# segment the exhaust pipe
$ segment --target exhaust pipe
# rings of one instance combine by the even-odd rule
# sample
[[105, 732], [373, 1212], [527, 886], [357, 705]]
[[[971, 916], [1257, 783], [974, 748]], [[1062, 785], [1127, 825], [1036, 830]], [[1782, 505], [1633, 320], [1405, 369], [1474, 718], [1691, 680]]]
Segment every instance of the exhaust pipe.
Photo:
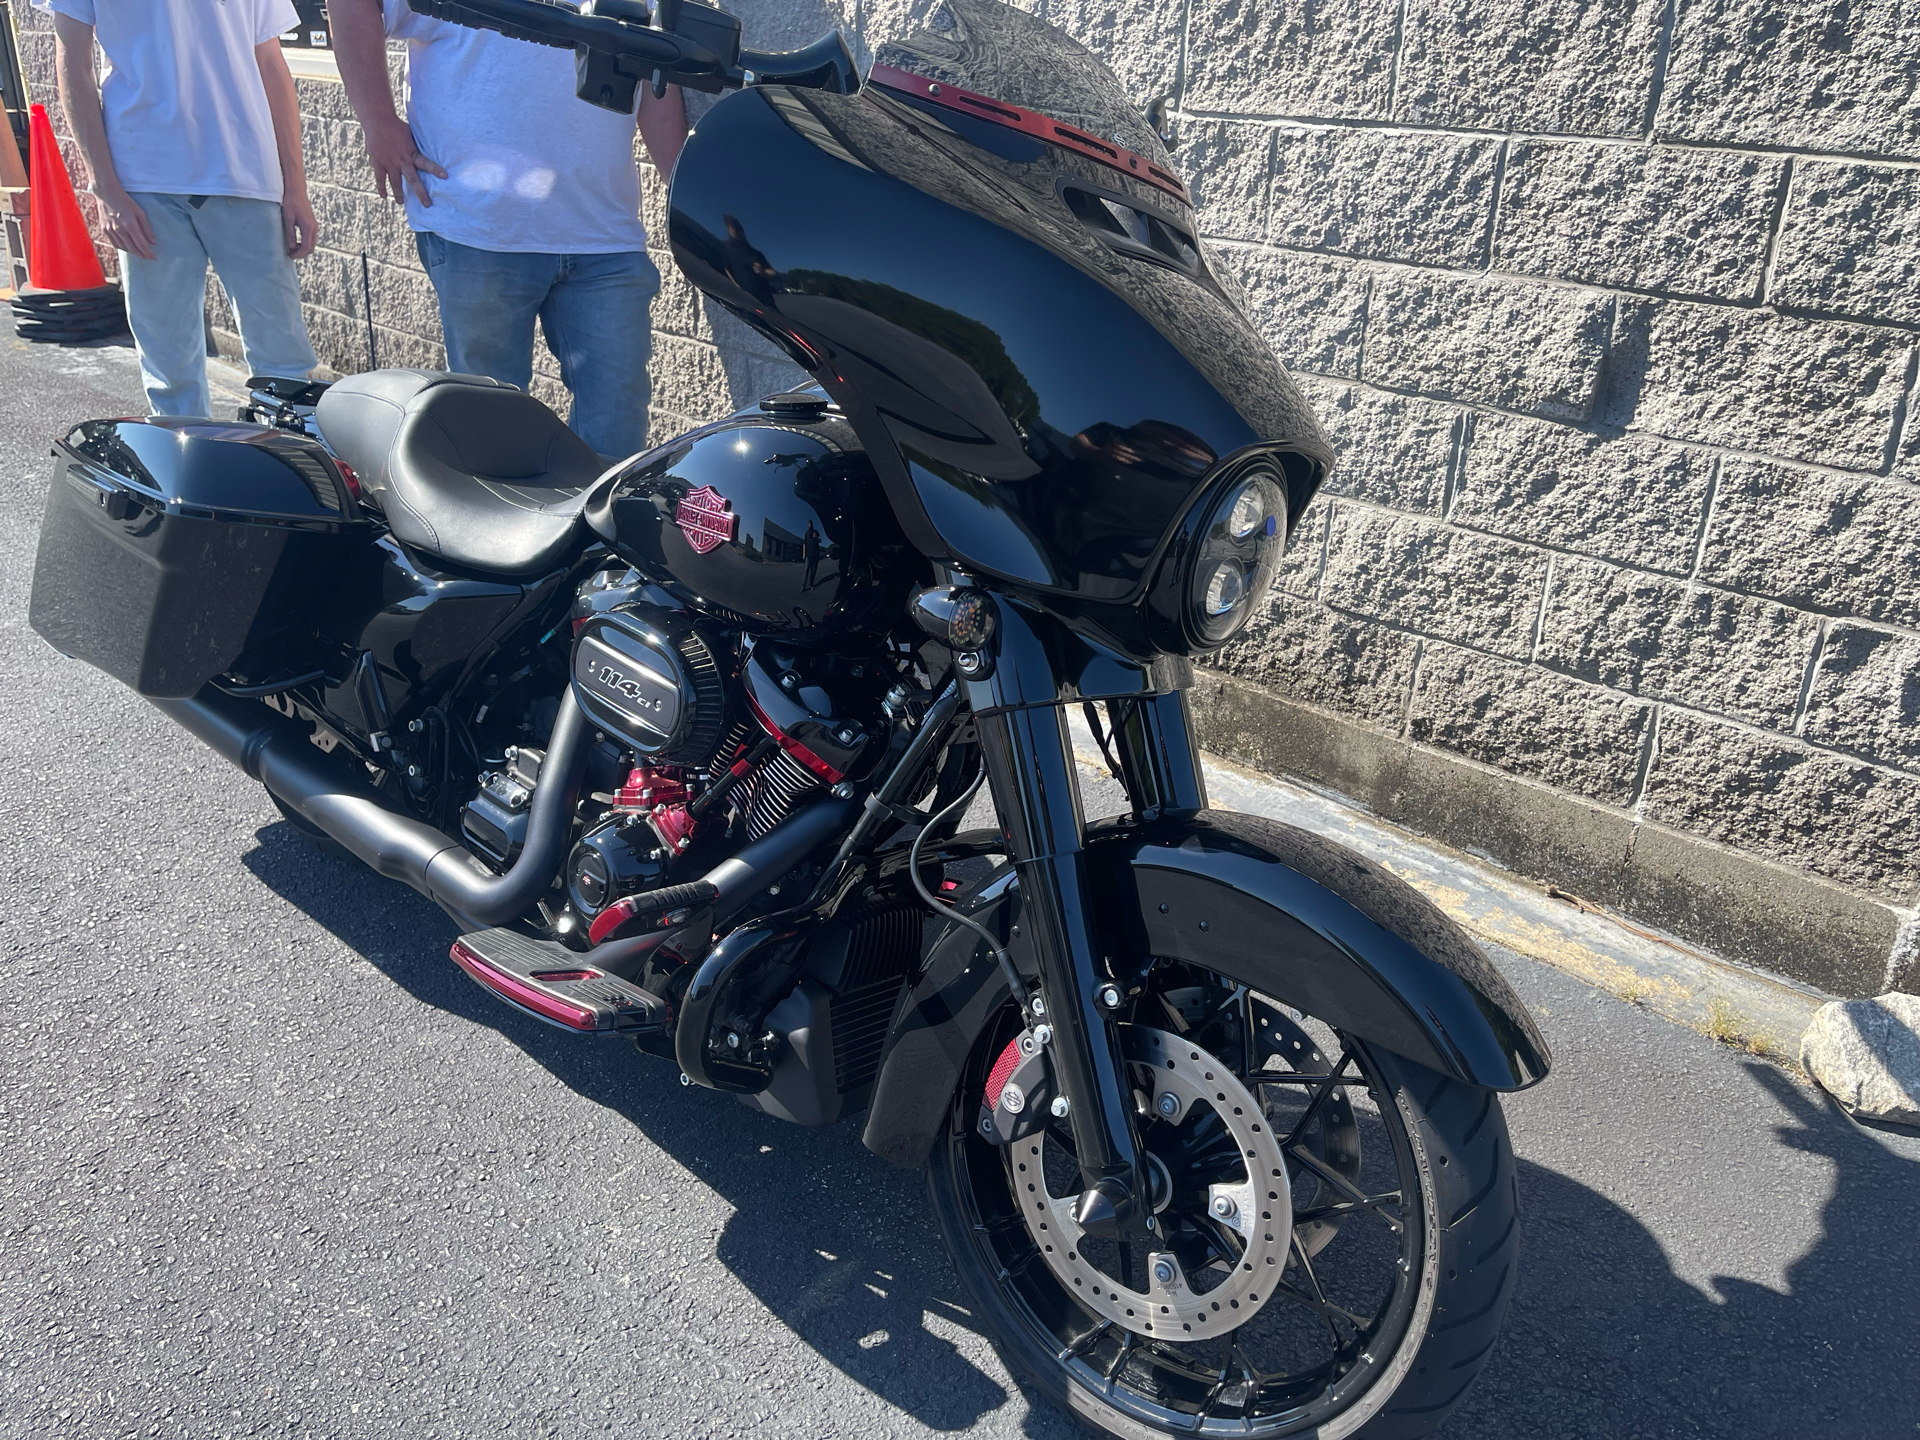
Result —
[[[519, 917], [547, 891], [563, 861], [588, 751], [586, 722], [570, 689], [564, 693], [534, 794], [524, 846], [510, 869], [497, 875], [441, 830], [391, 810], [354, 768], [318, 751], [299, 728], [246, 701], [236, 700], [208, 687], [192, 698], [152, 700], [158, 709], [262, 784], [279, 799], [377, 872], [408, 884], [472, 931], [505, 924]], [[842, 829], [852, 801], [826, 800], [808, 808], [711, 870], [704, 879], [715, 887], [718, 919], [736, 911]]]

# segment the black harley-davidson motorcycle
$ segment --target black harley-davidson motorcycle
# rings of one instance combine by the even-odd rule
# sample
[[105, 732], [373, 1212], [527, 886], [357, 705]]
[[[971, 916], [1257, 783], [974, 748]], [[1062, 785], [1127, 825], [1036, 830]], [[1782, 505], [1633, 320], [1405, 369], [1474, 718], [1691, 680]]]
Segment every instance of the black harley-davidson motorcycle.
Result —
[[[579, 10], [533, 0], [411, 0], [417, 9], [576, 50], [582, 99], [629, 112], [642, 83], [724, 92], [687, 144], [670, 187], [670, 244], [691, 283], [780, 346], [818, 382], [612, 464], [521, 391], [465, 375], [384, 369], [324, 387], [262, 381], [242, 419], [83, 422], [61, 442], [32, 586], [31, 623], [50, 643], [123, 681], [264, 785], [299, 831], [429, 895], [461, 925], [451, 958], [497, 997], [584, 1037], [620, 1038], [766, 1113], [814, 1126], [865, 1110], [864, 1141], [892, 1163], [929, 1169], [933, 1211], [983, 1327], [1039, 1393], [1112, 1435], [1423, 1435], [1439, 1425], [1487, 1356], [1515, 1280], [1515, 1166], [1497, 1096], [1543, 1078], [1548, 1052], [1523, 1006], [1466, 936], [1410, 888], [1324, 838], [1209, 806], [1185, 695], [1192, 664], [1245, 626], [1333, 457], [1312, 415], [1213, 265], [1165, 145], [1107, 70], [1060, 32], [995, 0], [941, 0], [861, 78], [840, 36], [787, 55], [743, 52], [736, 19], [690, 0], [596, 0]], [[1078, 704], [1126, 792], [1125, 815], [1087, 821], [1066, 716]], [[958, 829], [983, 783], [998, 825]]]

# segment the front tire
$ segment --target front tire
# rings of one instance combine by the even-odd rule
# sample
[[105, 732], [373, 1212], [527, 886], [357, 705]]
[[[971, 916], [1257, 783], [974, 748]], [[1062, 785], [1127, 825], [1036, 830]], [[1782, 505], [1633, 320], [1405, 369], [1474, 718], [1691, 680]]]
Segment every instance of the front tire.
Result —
[[[1198, 979], [1229, 999], [1239, 1018], [1212, 1016], [1181, 1035], [1220, 1056], [1242, 1045], [1243, 1067], [1274, 1125], [1317, 1156], [1321, 1171], [1290, 1157], [1296, 1222], [1285, 1284], [1243, 1328], [1217, 1341], [1181, 1345], [1119, 1332], [1070, 1296], [1051, 1270], [1025, 1254], [1026, 1236], [999, 1198], [1013, 1187], [1008, 1154], [973, 1133], [987, 1069], [1015, 1024], [1011, 1013], [985, 1035], [929, 1163], [932, 1206], [961, 1279], [1009, 1367], [1057, 1406], [1107, 1434], [1137, 1440], [1166, 1435], [1219, 1434], [1415, 1440], [1442, 1425], [1492, 1351], [1513, 1288], [1518, 1245], [1514, 1161], [1498, 1099], [1249, 995], [1226, 978], [1179, 969], [1177, 996], [1188, 1007]], [[1252, 1076], [1288, 1074], [1285, 1055], [1260, 1061], [1251, 1040], [1276, 1025], [1314, 1051], [1293, 1069], [1352, 1075], [1348, 1110], [1324, 1103], [1315, 1118], [1302, 1082], [1262, 1082]], [[1326, 1327], [1321, 1364], [1268, 1370], [1261, 1357], [1238, 1350], [1249, 1331], [1286, 1332], [1276, 1345], [1293, 1346], [1296, 1298]], [[1179, 1015], [1150, 991], [1132, 1018], [1178, 1027]], [[1347, 1198], [1389, 1183], [1397, 1173], [1399, 1202], [1356, 1206]], [[1353, 1183], [1345, 1192], [1318, 1177], [1330, 1164]], [[1070, 1130], [1056, 1124], [1046, 1142], [1071, 1150]], [[1317, 1051], [1337, 1047], [1342, 1058], [1331, 1065]], [[1368, 1295], [1382, 1295], [1377, 1315], [1368, 1312]], [[1148, 1118], [1142, 1145], [1157, 1144]], [[1110, 1258], [1110, 1274], [1134, 1262]], [[1195, 1188], [1175, 1177], [1174, 1194]], [[1164, 1233], [1177, 1221], [1164, 1211]]]

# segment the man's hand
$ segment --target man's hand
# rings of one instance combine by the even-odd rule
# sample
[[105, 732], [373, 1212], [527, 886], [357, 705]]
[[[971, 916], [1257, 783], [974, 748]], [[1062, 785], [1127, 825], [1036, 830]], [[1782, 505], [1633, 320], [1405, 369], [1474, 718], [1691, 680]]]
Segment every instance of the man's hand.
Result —
[[123, 189], [116, 185], [110, 188], [96, 187], [93, 193], [101, 206], [105, 235], [117, 249], [129, 252], [145, 260], [153, 260], [157, 257], [156, 239], [149, 219], [140, 205]]
[[289, 259], [300, 260], [311, 254], [317, 245], [318, 224], [308, 193], [302, 191], [297, 194], [288, 194], [282, 200], [283, 230]]
[[397, 203], [404, 203], [403, 183], [410, 186], [422, 205], [430, 207], [432, 203], [420, 175], [422, 171], [442, 179], [447, 178], [445, 170], [419, 151], [411, 127], [397, 116], [390, 115], [362, 125], [369, 158], [374, 172], [376, 193], [389, 197]]

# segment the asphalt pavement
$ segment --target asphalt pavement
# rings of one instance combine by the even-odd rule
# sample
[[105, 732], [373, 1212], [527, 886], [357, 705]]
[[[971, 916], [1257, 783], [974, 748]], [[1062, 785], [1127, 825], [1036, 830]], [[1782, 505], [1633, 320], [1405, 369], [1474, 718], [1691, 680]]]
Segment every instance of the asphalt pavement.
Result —
[[[0, 338], [0, 684], [0, 1123], [0, 1436], [705, 1436], [1074, 1436], [1070, 1422], [1018, 1390], [978, 1331], [935, 1238], [920, 1175], [893, 1170], [860, 1147], [856, 1122], [807, 1133], [677, 1083], [671, 1066], [545, 1027], [489, 999], [445, 958], [452, 925], [407, 889], [309, 851], [256, 786], [107, 678], [52, 653], [26, 626], [25, 608], [52, 437], [80, 418], [141, 409], [130, 352], [44, 349]], [[1548, 1083], [1506, 1102], [1520, 1167], [1524, 1259], [1517, 1297], [1488, 1368], [1444, 1433], [1450, 1437], [1779, 1437], [1866, 1440], [1920, 1435], [1920, 1141], [1860, 1130], [1796, 1079], [1525, 958], [1494, 956], [1540, 1018], [1559, 1063]]]

